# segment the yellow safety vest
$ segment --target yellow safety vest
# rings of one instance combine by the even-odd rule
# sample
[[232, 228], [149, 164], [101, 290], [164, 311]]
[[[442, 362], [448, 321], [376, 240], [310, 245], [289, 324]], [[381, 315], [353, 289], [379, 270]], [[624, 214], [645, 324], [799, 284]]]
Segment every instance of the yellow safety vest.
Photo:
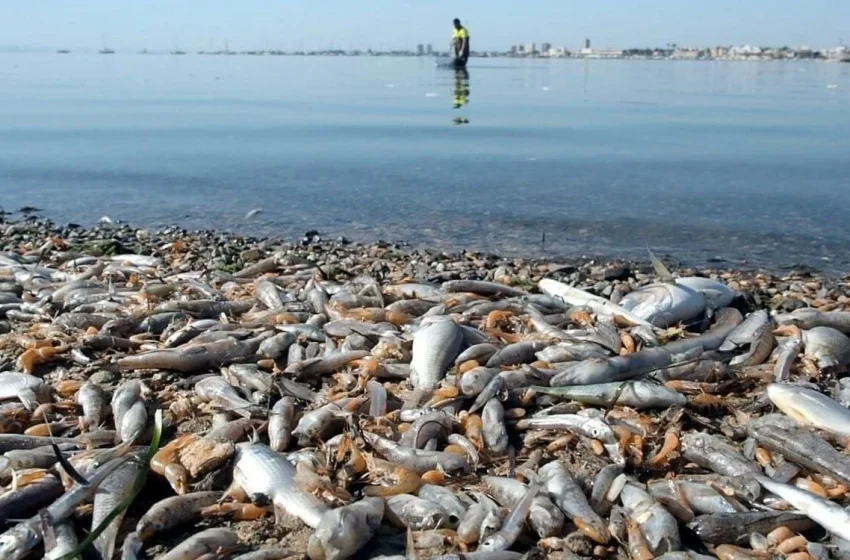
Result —
[[468, 39], [469, 37], [468, 31], [463, 27], [460, 28], [462, 29], [453, 29], [453, 39]]

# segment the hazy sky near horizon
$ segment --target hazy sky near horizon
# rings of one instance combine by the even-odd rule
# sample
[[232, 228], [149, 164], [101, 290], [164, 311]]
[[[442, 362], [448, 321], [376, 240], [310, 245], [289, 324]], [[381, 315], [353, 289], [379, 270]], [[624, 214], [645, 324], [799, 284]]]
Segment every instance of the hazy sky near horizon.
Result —
[[680, 45], [748, 44], [829, 47], [850, 39], [850, 0], [714, 0], [708, 3], [683, 0], [604, 0], [592, 1], [538, 0], [534, 3], [503, 0], [417, 0], [315, 0], [311, 2], [286, 0], [36, 0], [28, 2], [5, 0], [0, 15], [0, 48], [100, 48], [103, 40], [114, 49], [221, 49], [227, 41], [231, 49], [414, 48], [417, 43], [432, 43], [439, 48], [447, 46], [452, 17], [461, 17], [470, 30], [473, 49], [505, 49], [512, 44], [544, 41], [574, 49], [588, 36], [596, 47], [650, 47], [676, 43]]

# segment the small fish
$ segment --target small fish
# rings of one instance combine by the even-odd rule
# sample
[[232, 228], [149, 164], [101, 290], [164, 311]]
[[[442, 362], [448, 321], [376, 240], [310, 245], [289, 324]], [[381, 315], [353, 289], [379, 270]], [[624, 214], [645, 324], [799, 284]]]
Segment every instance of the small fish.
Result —
[[595, 313], [614, 317], [629, 325], [639, 325], [652, 328], [652, 324], [628, 310], [604, 298], [596, 296], [584, 291], [550, 279], [541, 279], [538, 285], [541, 291], [547, 295], [559, 298], [569, 305], [590, 307]]
[[484, 442], [487, 446], [488, 451], [496, 455], [504, 454], [508, 448], [508, 436], [504, 421], [504, 409], [499, 399], [491, 398], [484, 407], [482, 413]]
[[236, 550], [239, 544], [237, 534], [229, 528], [210, 528], [188, 537], [170, 551], [161, 556], [160, 560], [192, 560], [204, 558], [215, 558]]
[[623, 488], [620, 497], [624, 507], [628, 512], [630, 518], [636, 522], [644, 536], [651, 552], [656, 555], [660, 555], [679, 550], [681, 546], [678, 524], [675, 518], [647, 492], [635, 485], [630, 483]]
[[386, 514], [388, 521], [401, 528], [409, 528], [415, 531], [422, 531], [448, 527], [449, 523], [448, 519], [449, 515], [440, 505], [428, 500], [407, 494], [401, 494], [386, 498]]
[[612, 460], [619, 464], [624, 464], [625, 460], [619, 448], [618, 441], [611, 427], [606, 423], [597, 409], [586, 409], [577, 414], [556, 414], [532, 418], [524, 418], [517, 423], [517, 429], [563, 429], [588, 438], [601, 441]]
[[307, 553], [311, 560], [343, 560], [352, 556], [370, 540], [380, 525], [384, 515], [385, 505], [383, 499], [367, 497], [357, 502], [325, 513], [315, 530], [308, 540]]
[[626, 406], [639, 409], [652, 408], [665, 408], [671, 406], [683, 406], [688, 402], [685, 396], [662, 385], [656, 383], [641, 381], [625, 381], [619, 382], [588, 385], [548, 387], [531, 387], [535, 392], [564, 398], [595, 406], [605, 406], [610, 407], [616, 405]]
[[264, 496], [276, 506], [279, 510], [283, 510], [299, 518], [311, 528], [316, 529], [328, 507], [315, 497], [302, 491], [295, 482], [296, 468], [282, 456], [263, 444], [256, 443], [238, 444], [233, 473], [234, 480], [249, 496], [258, 495]]
[[584, 493], [563, 465], [556, 460], [540, 468], [538, 473], [543, 481], [544, 487], [550, 499], [569, 517], [582, 533], [600, 544], [606, 544], [610, 538], [605, 523], [590, 506]]
[[764, 488], [780, 497], [804, 513], [815, 522], [841, 539], [850, 540], [850, 513], [838, 504], [815, 495], [807, 491], [794, 486], [779, 483], [763, 476], [757, 476], [757, 480]]
[[484, 552], [488, 552], [503, 551], [512, 546], [521, 533], [526, 519], [530, 513], [533, 501], [539, 491], [539, 487], [533, 483], [528, 488], [523, 496], [515, 505], [506, 519], [501, 529], [495, 534], [489, 537], [481, 543], [480, 550]]
[[828, 327], [816, 327], [809, 330], [802, 331], [802, 337], [805, 355], [816, 361], [821, 370], [829, 368], [840, 368], [850, 364], [850, 339], [846, 335], [835, 329]]
[[429, 394], [436, 388], [459, 353], [462, 340], [462, 335], [458, 326], [450, 317], [432, 317], [423, 321], [419, 329], [414, 333], [411, 366], [411, 380], [417, 391], [422, 394]]
[[801, 424], [812, 426], [845, 437], [850, 437], [850, 410], [829, 397], [811, 389], [795, 385], [774, 383], [767, 386], [766, 393], [772, 403], [784, 413]]
[[706, 433], [693, 432], [684, 434], [681, 438], [681, 453], [684, 458], [716, 473], [732, 477], [742, 478], [752, 498], [756, 498], [761, 493], [753, 477], [762, 473], [758, 465], [744, 457], [737, 449], [723, 441], [719, 437]]

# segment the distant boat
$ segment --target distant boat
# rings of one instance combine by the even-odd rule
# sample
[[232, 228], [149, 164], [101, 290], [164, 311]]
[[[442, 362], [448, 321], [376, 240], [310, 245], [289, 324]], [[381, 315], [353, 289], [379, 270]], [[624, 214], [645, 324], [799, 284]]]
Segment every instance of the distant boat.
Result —
[[171, 51], [170, 54], [175, 55], [185, 55], [186, 53], [185, 51], [179, 50], [173, 50], [175, 51]]
[[101, 50], [99, 50], [100, 55], [101, 54], [113, 54], [116, 52], [106, 46], [105, 38], [103, 36], [102, 38], [102, 42], [103, 46]]
[[70, 53], [70, 50], [62, 49], [58, 50], [57, 49], [57, 53], [62, 54], [66, 54]]

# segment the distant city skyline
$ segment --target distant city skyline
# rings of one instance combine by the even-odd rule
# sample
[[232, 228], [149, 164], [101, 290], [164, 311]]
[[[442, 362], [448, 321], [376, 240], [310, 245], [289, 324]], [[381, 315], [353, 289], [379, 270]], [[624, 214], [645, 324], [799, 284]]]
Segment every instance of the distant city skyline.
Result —
[[725, 0], [697, 4], [671, 0], [610, 0], [593, 3], [571, 3], [549, 0], [524, 5], [506, 0], [468, 0], [462, 3], [434, 0], [425, 3], [406, 0], [327, 0], [309, 3], [262, 0], [150, 0], [143, 3], [108, 0], [41, 0], [29, 3], [7, 2], [0, 25], [0, 48], [29, 50], [66, 49], [99, 49], [105, 44], [115, 50], [219, 50], [227, 46], [233, 50], [415, 49], [418, 44], [433, 44], [436, 51], [446, 49], [452, 17], [460, 17], [469, 28], [474, 49], [493, 50], [520, 43], [545, 42], [571, 49], [581, 48], [587, 36], [599, 47], [620, 48], [655, 47], [671, 44], [702, 46], [716, 45], [807, 46], [822, 48], [837, 45], [850, 38], [845, 22], [850, 20], [850, 3], [845, 0], [748, 0], [744, 2]]

